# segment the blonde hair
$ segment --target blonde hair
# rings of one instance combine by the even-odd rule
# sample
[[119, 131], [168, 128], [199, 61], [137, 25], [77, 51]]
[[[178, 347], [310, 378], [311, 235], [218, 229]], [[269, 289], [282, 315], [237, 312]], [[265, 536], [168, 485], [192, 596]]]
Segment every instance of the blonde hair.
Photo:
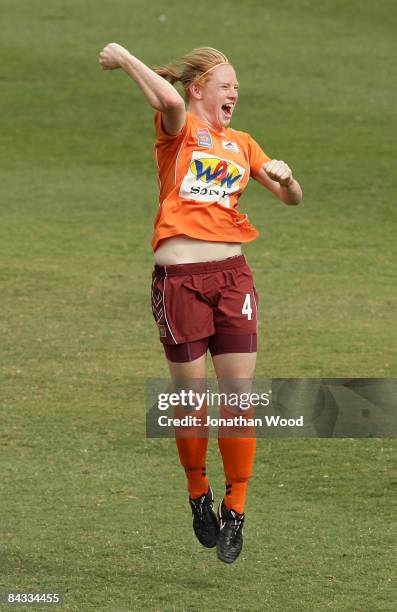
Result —
[[152, 69], [158, 74], [173, 84], [179, 81], [181, 82], [185, 93], [185, 98], [188, 99], [189, 89], [190, 85], [197, 82], [203, 84], [206, 82], [208, 73], [218, 65], [229, 64], [229, 60], [223, 53], [212, 47], [200, 47], [193, 50], [180, 59], [161, 67], [154, 66]]

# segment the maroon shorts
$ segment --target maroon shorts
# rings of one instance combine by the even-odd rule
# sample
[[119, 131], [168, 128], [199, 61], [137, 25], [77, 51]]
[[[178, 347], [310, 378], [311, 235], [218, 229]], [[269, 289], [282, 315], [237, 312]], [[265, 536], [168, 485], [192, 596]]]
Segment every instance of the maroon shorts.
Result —
[[152, 276], [152, 310], [167, 357], [170, 361], [181, 362], [190, 361], [199, 357], [209, 348], [213, 355], [231, 352], [257, 352], [257, 311], [258, 295], [254, 287], [251, 271], [243, 254], [218, 261], [159, 266], [155, 266]]

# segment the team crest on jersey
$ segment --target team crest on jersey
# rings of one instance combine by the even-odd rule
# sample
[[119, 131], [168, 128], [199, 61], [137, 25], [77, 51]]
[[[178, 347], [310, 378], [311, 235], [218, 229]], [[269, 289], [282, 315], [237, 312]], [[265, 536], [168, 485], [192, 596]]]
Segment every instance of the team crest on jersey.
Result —
[[179, 195], [184, 199], [208, 202], [216, 202], [226, 207], [230, 207], [230, 202], [229, 195], [236, 192], [240, 189], [240, 185], [246, 171], [243, 167], [236, 163], [226, 159], [200, 151], [193, 151], [191, 160], [186, 174], [181, 184]]
[[228, 141], [222, 140], [222, 147], [226, 150], [233, 151], [231, 152], [239, 153], [239, 149], [236, 143], [232, 141]]
[[205, 128], [199, 128], [197, 132], [198, 146], [203, 147], [210, 148], [214, 147], [213, 146], [211, 135], [209, 129]]

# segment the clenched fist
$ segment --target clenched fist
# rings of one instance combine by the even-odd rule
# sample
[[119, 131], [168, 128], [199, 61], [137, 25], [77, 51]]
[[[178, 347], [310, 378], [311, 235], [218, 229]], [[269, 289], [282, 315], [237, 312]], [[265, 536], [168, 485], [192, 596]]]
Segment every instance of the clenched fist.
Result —
[[284, 161], [278, 160], [273, 159], [265, 164], [263, 167], [270, 178], [274, 181], [278, 182], [282, 186], [289, 186], [293, 181], [292, 172], [288, 165]]
[[116, 43], [110, 43], [102, 50], [99, 56], [99, 62], [104, 70], [111, 70], [116, 69], [121, 67], [121, 62], [124, 56], [128, 55], [128, 51], [123, 47]]

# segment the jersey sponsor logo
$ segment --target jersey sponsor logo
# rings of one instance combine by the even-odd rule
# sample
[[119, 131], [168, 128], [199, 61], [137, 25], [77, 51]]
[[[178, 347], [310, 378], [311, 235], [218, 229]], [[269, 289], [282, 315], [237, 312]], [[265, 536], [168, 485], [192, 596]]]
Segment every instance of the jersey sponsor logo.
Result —
[[238, 191], [246, 170], [238, 164], [229, 160], [213, 155], [207, 154], [197, 151], [193, 151], [191, 161], [189, 165], [188, 170], [181, 184], [179, 195], [184, 199], [195, 200], [209, 202], [216, 202], [230, 208], [230, 202], [229, 195]]
[[190, 168], [193, 174], [200, 180], [205, 183], [213, 183], [223, 186], [232, 187], [235, 182], [240, 180], [242, 176], [237, 167], [227, 160], [216, 158], [203, 158], [192, 161]]
[[198, 146], [203, 147], [209, 148], [213, 148], [212, 140], [211, 135], [208, 129], [206, 128], [199, 128], [197, 132]]
[[232, 151], [233, 152], [238, 153], [240, 152], [238, 147], [236, 143], [232, 141], [228, 141], [222, 140], [222, 147], [226, 150]]

